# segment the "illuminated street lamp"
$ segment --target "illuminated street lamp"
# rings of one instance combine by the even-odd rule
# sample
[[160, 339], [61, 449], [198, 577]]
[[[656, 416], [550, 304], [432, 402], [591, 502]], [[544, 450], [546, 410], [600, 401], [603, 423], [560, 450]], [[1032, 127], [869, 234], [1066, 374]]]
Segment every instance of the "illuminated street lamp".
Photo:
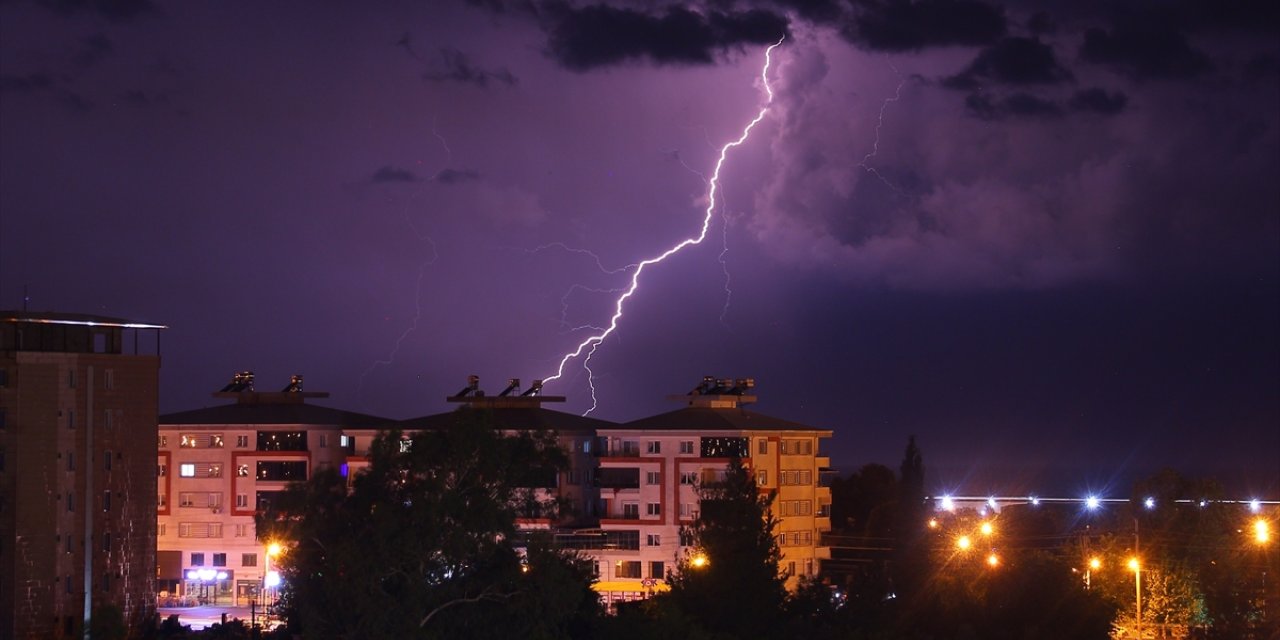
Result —
[[1270, 540], [1270, 530], [1269, 523], [1266, 519], [1259, 518], [1254, 523], [1254, 537], [1256, 542], [1260, 544], [1267, 544]]
[[980, 532], [985, 536], [989, 537], [994, 534], [994, 529], [993, 525], [989, 522], [983, 522], [980, 528]]
[[936, 529], [940, 526], [939, 521], [935, 518], [931, 518], [927, 524], [930, 529]]
[[1141, 562], [1136, 556], [1129, 559], [1127, 565], [1130, 570], [1134, 572], [1135, 578], [1135, 592], [1136, 622], [1137, 634], [1140, 639], [1142, 635], [1141, 602], [1141, 583], [1140, 579], [1141, 571]]
[[997, 567], [1000, 563], [1000, 558], [995, 552], [991, 552], [986, 558], [986, 562], [989, 566], [993, 568]]
[[709, 565], [709, 560], [706, 555], [702, 553], [698, 553], [693, 556], [691, 560], [691, 565], [695, 568], [701, 569]]
[[1091, 589], [1091, 574], [1092, 572], [1100, 569], [1102, 565], [1101, 559], [1095, 556], [1088, 560], [1085, 576], [1086, 589]]
[[967, 551], [971, 548], [972, 544], [971, 539], [967, 536], [962, 535], [958, 538], [956, 542], [957, 546], [960, 551]]

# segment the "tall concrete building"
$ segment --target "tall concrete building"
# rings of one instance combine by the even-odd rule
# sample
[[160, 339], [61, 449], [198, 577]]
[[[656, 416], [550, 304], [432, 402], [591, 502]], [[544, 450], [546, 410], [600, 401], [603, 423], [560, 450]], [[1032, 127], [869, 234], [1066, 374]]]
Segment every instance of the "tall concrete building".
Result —
[[213, 395], [233, 402], [161, 416], [153, 488], [156, 508], [151, 515], [158, 527], [158, 587], [165, 600], [246, 606], [270, 581], [264, 581], [271, 570], [267, 544], [257, 539], [253, 517], [291, 482], [308, 480], [315, 471], [329, 466], [347, 472], [347, 455], [355, 453], [353, 432], [373, 432], [390, 427], [391, 421], [379, 417], [310, 404], [306, 400], [329, 397], [327, 392], [304, 392], [302, 376], [294, 376], [279, 392], [256, 391], [252, 372], [244, 372]]
[[157, 425], [160, 326], [90, 315], [0, 311], [0, 638], [88, 638], [88, 621], [98, 607], [115, 606], [130, 625], [154, 624], [156, 557], [154, 445]]

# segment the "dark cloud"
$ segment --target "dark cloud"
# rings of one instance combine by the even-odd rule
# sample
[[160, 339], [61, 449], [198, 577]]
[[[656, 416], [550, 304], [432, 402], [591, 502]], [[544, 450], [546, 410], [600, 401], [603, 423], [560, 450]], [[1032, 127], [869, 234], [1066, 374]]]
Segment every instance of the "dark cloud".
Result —
[[967, 96], [965, 103], [967, 111], [973, 116], [986, 120], [1000, 120], [1012, 117], [1033, 118], [1051, 118], [1063, 116], [1063, 108], [1053, 101], [1024, 92], [1018, 92], [996, 100], [986, 94], [975, 93]]
[[97, 33], [81, 39], [79, 48], [72, 57], [75, 64], [81, 67], [93, 66], [111, 54], [114, 49], [113, 42], [103, 34]]
[[101, 16], [112, 22], [122, 22], [132, 20], [148, 14], [157, 13], [157, 6], [150, 0], [43, 0], [41, 4], [60, 13], [66, 14], [93, 13]]
[[408, 170], [388, 165], [380, 168], [373, 174], [370, 180], [373, 184], [390, 183], [418, 182], [418, 178], [414, 173]]
[[986, 83], [1017, 85], [1054, 84], [1072, 80], [1072, 74], [1058, 63], [1052, 47], [1034, 38], [1008, 37], [981, 51], [973, 62], [961, 73], [944, 80], [943, 85], [955, 89], [972, 89]]
[[471, 62], [468, 56], [459, 50], [447, 47], [440, 50], [440, 62], [441, 70], [425, 72], [422, 78], [433, 81], [449, 81], [475, 85], [482, 88], [487, 88], [491, 82], [508, 86], [512, 86], [518, 82], [518, 78], [505, 68], [485, 69], [475, 65]]
[[1211, 70], [1213, 66], [1208, 56], [1191, 45], [1185, 35], [1166, 26], [1155, 23], [1142, 24], [1130, 23], [1109, 31], [1099, 28], [1087, 29], [1080, 50], [1080, 56], [1087, 62], [1109, 66], [1138, 80], [1191, 78]]
[[657, 64], [708, 64], [714, 61], [715, 54], [733, 46], [745, 44], [772, 44], [788, 32], [785, 18], [764, 9], [730, 13], [714, 12], [705, 15], [679, 7], [670, 7], [660, 16], [602, 5], [593, 5], [579, 9], [560, 8], [550, 25], [549, 50], [552, 58], [564, 67], [579, 71], [645, 58]]
[[432, 176], [432, 180], [441, 184], [450, 185], [473, 181], [479, 179], [479, 174], [476, 170], [466, 169], [458, 170], [446, 168]]
[[47, 90], [53, 88], [54, 80], [51, 75], [44, 73], [32, 73], [23, 75], [14, 75], [0, 74], [0, 92], [21, 92]]
[[1095, 87], [1078, 91], [1073, 95], [1068, 104], [1073, 111], [1094, 112], [1106, 115], [1112, 115], [1120, 113], [1127, 107], [1128, 97], [1122, 92], [1111, 93], [1099, 87]]
[[845, 10], [844, 4], [837, 0], [774, 0], [774, 4], [785, 9], [793, 11], [803, 19], [817, 23], [833, 23], [843, 17]]
[[1029, 19], [1027, 25], [1028, 30], [1033, 34], [1038, 36], [1041, 35], [1052, 34], [1057, 31], [1057, 25], [1047, 12], [1035, 12]]
[[856, 3], [854, 20], [841, 30], [845, 38], [870, 49], [893, 51], [918, 50], [929, 47], [953, 45], [980, 45], [992, 43], [1006, 34], [1007, 24], [1003, 9], [997, 6], [973, 0], [869, 0]]

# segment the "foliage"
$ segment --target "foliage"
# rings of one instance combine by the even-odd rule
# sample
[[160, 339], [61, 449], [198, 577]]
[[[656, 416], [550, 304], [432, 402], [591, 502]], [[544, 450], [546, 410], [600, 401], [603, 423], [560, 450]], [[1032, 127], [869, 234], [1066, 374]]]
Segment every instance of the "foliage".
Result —
[[589, 595], [589, 575], [579, 558], [532, 545], [525, 563], [514, 544], [517, 516], [554, 514], [556, 504], [540, 499], [527, 480], [566, 468], [567, 457], [550, 432], [503, 434], [490, 427], [488, 413], [462, 408], [449, 428], [405, 435], [395, 430], [378, 436], [371, 447], [368, 466], [348, 482], [333, 469], [320, 470], [306, 483], [293, 486], [259, 518], [258, 529], [262, 541], [289, 541], [283, 560], [283, 601], [291, 631], [313, 638], [344, 637], [568, 637], [584, 633], [599, 607]]
[[770, 509], [773, 496], [759, 491], [752, 473], [735, 458], [730, 463], [722, 481], [700, 486], [701, 516], [687, 531], [698, 553], [706, 558], [705, 566], [695, 566], [690, 558], [682, 559], [677, 572], [670, 577], [671, 591], [660, 599], [656, 607], [671, 606], [684, 619], [711, 637], [744, 638], [772, 637], [780, 631], [779, 624], [786, 595], [783, 576], [779, 574], [778, 563], [781, 556], [774, 534], [777, 521]]
[[95, 640], [122, 640], [128, 636], [128, 629], [122, 611], [117, 606], [110, 604], [103, 604], [94, 608], [89, 625], [89, 637]]

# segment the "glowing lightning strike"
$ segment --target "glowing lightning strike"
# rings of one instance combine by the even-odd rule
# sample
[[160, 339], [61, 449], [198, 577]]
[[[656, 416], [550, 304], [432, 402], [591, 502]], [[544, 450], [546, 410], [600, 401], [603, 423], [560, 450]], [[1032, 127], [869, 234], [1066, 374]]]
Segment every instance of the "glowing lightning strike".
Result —
[[748, 138], [752, 130], [766, 115], [774, 97], [772, 89], [768, 81], [768, 73], [771, 63], [771, 52], [785, 41], [785, 36], [765, 50], [765, 62], [761, 74], [761, 79], [767, 95], [766, 103], [746, 126], [738, 138], [722, 146], [709, 183], [708, 201], [700, 231], [697, 236], [683, 240], [655, 257], [639, 262], [632, 273], [629, 286], [616, 301], [614, 312], [606, 329], [585, 339], [572, 351], [564, 355], [560, 361], [555, 375], [545, 378], [543, 382], [551, 382], [562, 377], [567, 363], [572, 359], [585, 355], [582, 366], [587, 370], [592, 396], [592, 407], [582, 414], [587, 416], [597, 408], [593, 378], [589, 363], [599, 345], [616, 330], [623, 313], [624, 304], [637, 290], [640, 277], [646, 267], [660, 262], [689, 246], [700, 244], [706, 237], [716, 206], [716, 196], [719, 185], [720, 172], [729, 150], [743, 144]]
[[884, 121], [885, 112], [890, 103], [900, 101], [901, 91], [907, 82], [907, 78], [902, 78], [900, 73], [894, 65], [889, 64], [890, 69], [901, 78], [893, 97], [885, 99], [882, 103], [879, 113], [875, 131], [872, 149], [857, 166], [872, 174], [887, 186], [902, 195], [902, 190], [893, 184], [878, 171], [875, 167], [868, 164], [878, 153], [881, 131]]

